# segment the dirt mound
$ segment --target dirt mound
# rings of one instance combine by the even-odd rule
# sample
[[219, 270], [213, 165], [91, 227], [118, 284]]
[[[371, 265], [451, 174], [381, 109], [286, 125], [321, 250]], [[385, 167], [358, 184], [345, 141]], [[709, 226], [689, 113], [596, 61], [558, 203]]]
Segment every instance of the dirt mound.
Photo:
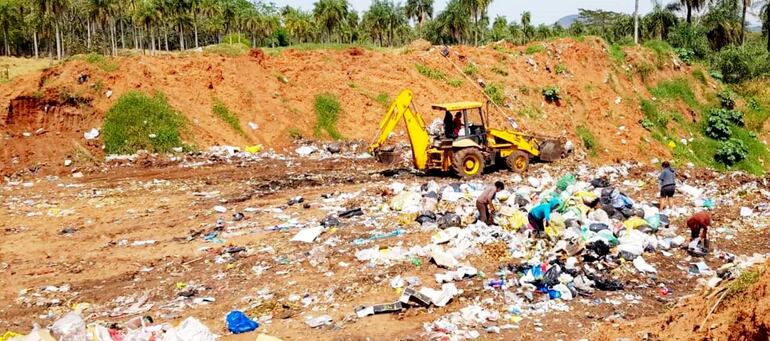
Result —
[[[415, 92], [415, 105], [428, 123], [441, 116], [430, 109], [430, 103], [469, 100], [486, 100], [475, 84], [477, 80], [497, 88], [507, 108], [503, 116], [495, 112], [491, 119], [496, 127], [508, 127], [506, 116], [513, 117], [526, 132], [568, 137], [580, 145], [575, 129], [583, 125], [593, 136], [599, 161], [667, 157], [670, 152], [641, 126], [640, 98], [650, 98], [647, 87], [662, 79], [681, 78], [690, 80], [697, 98], [702, 99], [713, 89], [692, 79], [687, 66], [676, 68], [668, 60], [641, 78], [634, 70], [634, 60], [653, 59], [650, 51], [631, 47], [626, 63], [613, 62], [605, 44], [599, 39], [574, 40], [563, 39], [538, 44], [537, 53], [531, 48], [498, 43], [493, 47], [450, 47], [449, 61], [423, 41], [417, 41], [409, 46], [423, 46], [419, 49], [373, 51], [360, 49], [304, 51], [289, 49], [269, 57], [260, 48], [240, 57], [204, 55], [136, 56], [108, 59], [108, 63], [92, 64], [77, 59], [37, 73], [19, 77], [9, 84], [0, 85], [0, 129], [6, 141], [0, 148], [4, 159], [15, 161], [2, 169], [3, 174], [31, 168], [46, 170], [77, 150], [85, 141], [81, 133], [100, 126], [104, 114], [121, 95], [129, 91], [162, 92], [171, 105], [188, 117], [187, 142], [200, 148], [216, 145], [242, 146], [259, 144], [279, 150], [290, 145], [296, 136], [329, 138], [315, 135], [314, 97], [326, 92], [337, 96], [342, 109], [336, 128], [345, 139], [371, 140], [390, 99], [406, 87]], [[242, 129], [237, 130], [212, 112], [213, 103], [222, 103], [239, 119]], [[553, 103], [545, 100], [541, 90], [552, 86], [560, 88], [561, 100]], [[460, 71], [472, 64], [478, 69], [470, 81]], [[46, 134], [34, 135], [42, 127]], [[81, 74], [90, 75], [82, 82]], [[92, 153], [100, 153], [98, 146]]]
[[261, 64], [267, 57], [263, 50], [259, 49], [251, 49], [248, 55], [254, 60]]
[[620, 338], [629, 338], [637, 340], [770, 340], [770, 272], [766, 271], [770, 263], [746, 270], [741, 276], [712, 290], [682, 300], [668, 312], [662, 315], [641, 319], [621, 326], [617, 329], [609, 328], [602, 328], [593, 339], [610, 341]]
[[348, 55], [353, 56], [362, 56], [365, 52], [365, 50], [363, 48], [359, 47], [352, 47], [348, 49], [347, 50]]
[[432, 44], [428, 41], [424, 39], [418, 39], [413, 41], [408, 45], [408, 49], [414, 51], [425, 51], [429, 50], [432, 46]]

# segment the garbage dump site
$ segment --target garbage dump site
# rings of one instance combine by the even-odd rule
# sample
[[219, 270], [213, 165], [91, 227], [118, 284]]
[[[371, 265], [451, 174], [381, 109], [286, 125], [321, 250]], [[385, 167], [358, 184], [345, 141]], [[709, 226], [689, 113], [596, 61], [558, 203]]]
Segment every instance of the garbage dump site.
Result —
[[[525, 175], [501, 170], [470, 179], [425, 176], [410, 170], [385, 168], [353, 147], [301, 145], [292, 156], [263, 152], [252, 154], [224, 148], [179, 156], [139, 155], [111, 158], [101, 168], [79, 176], [6, 179], [1, 189], [4, 243], [0, 247], [3, 306], [0, 311], [0, 340], [175, 340], [410, 339], [453, 340], [476, 339], [594, 339], [605, 337], [655, 339], [654, 331], [617, 329], [623, 324], [641, 318], [654, 318], [686, 298], [722, 290], [766, 261], [770, 210], [767, 180], [735, 172], [720, 173], [684, 165], [677, 169], [678, 181], [673, 207], [658, 210], [658, 161], [597, 166], [572, 157], [553, 164], [532, 164]], [[684, 220], [699, 211], [709, 211], [713, 219], [708, 250], [693, 240]], [[493, 225], [478, 220], [476, 198], [497, 180], [506, 187], [495, 195]], [[527, 213], [540, 203], [556, 204], [542, 235], [531, 229]]]

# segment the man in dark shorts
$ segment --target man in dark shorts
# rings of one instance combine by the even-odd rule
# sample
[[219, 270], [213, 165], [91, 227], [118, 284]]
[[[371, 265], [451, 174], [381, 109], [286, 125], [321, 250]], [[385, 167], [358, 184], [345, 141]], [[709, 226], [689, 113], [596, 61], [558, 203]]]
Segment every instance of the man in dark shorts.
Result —
[[492, 201], [497, 193], [498, 192], [504, 189], [504, 184], [500, 181], [496, 181], [494, 186], [490, 186], [486, 188], [478, 198], [476, 202], [476, 206], [479, 212], [479, 220], [482, 221], [488, 225], [492, 225], [493, 223], [494, 208], [492, 204]]
[[669, 161], [664, 161], [662, 164], [662, 171], [658, 178], [660, 187], [660, 203], [659, 208], [661, 211], [665, 208], [672, 208], [672, 199], [674, 195], [676, 187], [675, 188], [676, 176], [675, 171], [671, 167]]
[[709, 213], [705, 211], [702, 211], [695, 214], [689, 218], [686, 222], [687, 226], [691, 231], [691, 240], [698, 238], [701, 240], [703, 247], [707, 249], [709, 248], [707, 234], [708, 229], [711, 224], [711, 217]]

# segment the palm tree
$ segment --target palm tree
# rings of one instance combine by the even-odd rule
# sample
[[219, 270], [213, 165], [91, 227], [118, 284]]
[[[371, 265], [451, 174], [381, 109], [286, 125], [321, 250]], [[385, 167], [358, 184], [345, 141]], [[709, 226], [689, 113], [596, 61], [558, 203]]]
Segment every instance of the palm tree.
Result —
[[158, 23], [160, 19], [157, 15], [157, 12], [154, 7], [151, 1], [146, 0], [141, 2], [135, 13], [135, 21], [141, 24], [144, 29], [149, 32], [150, 38], [150, 52], [153, 56], [156, 52], [156, 47], [155, 30], [154, 28]]
[[405, 7], [405, 13], [408, 18], [413, 18], [418, 25], [419, 33], [422, 38], [422, 29], [425, 21], [432, 17], [434, 8], [433, 9], [434, 0], [407, 0]]
[[452, 42], [458, 43], [462, 43], [464, 42], [470, 25], [467, 7], [463, 6], [461, 0], [450, 0], [450, 1], [444, 11], [439, 14], [436, 20], [440, 29], [441, 35], [449, 37]]
[[478, 46], [479, 37], [479, 33], [482, 31], [480, 25], [480, 21], [481, 17], [485, 16], [488, 6], [491, 4], [492, 0], [461, 0], [461, 2], [470, 12], [474, 19], [474, 44]]
[[0, 4], [0, 26], [2, 29], [3, 37], [4, 55], [9, 56], [10, 54], [10, 48], [8, 40], [8, 32], [10, 27], [16, 25], [19, 19], [14, 11], [14, 5], [9, 1], [2, 1]]
[[767, 40], [767, 51], [770, 52], [770, 0], [766, 0], [762, 1], [758, 1], [754, 3], [754, 7], [759, 7], [759, 11], [758, 16], [762, 23], [762, 33], [766, 36]]
[[284, 26], [295, 42], [303, 43], [307, 41], [313, 30], [312, 14], [287, 6], [283, 12], [283, 16]]
[[708, 0], [680, 0], [680, 2], [686, 9], [686, 19], [687, 23], [692, 23], [692, 14], [693, 10], [699, 10], [705, 6]]
[[662, 5], [656, 1], [652, 12], [651, 12], [643, 18], [644, 27], [649, 34], [661, 40], [666, 38], [670, 29], [678, 24], [678, 17], [672, 12], [666, 8], [662, 7]]
[[495, 19], [492, 25], [491, 38], [494, 41], [498, 41], [511, 38], [511, 34], [506, 17], [498, 15]]
[[[95, 24], [99, 24], [103, 29], [109, 25], [111, 48], [111, 54], [116, 54], [116, 46], [115, 33], [111, 17], [113, 12], [113, 0], [87, 0], [86, 5], [87, 17], [88, 19], [86, 24], [90, 26], [92, 22]], [[88, 45], [91, 46], [90, 41]], [[90, 33], [89, 35], [89, 40], [90, 40]]]
[[35, 0], [36, 4], [39, 9], [39, 11], [44, 18], [51, 21], [53, 25], [55, 33], [55, 40], [57, 59], [61, 60], [63, 56], [63, 42], [60, 27], [60, 19], [63, 13], [66, 9], [68, 5], [68, 0]]
[[[314, 4], [313, 15], [320, 25], [326, 29], [327, 35], [327, 42], [331, 42], [333, 32], [342, 28], [349, 11], [349, 3], [345, 0], [320, 0]], [[339, 36], [337, 40], [341, 39]]]
[[524, 11], [521, 16], [521, 23], [524, 39], [528, 42], [533, 38], [534, 34], [534, 28], [531, 24], [531, 13], [528, 11]]
[[740, 41], [741, 45], [743, 45], [745, 41], [745, 35], [746, 27], [745, 29], [746, 20], [746, 16], [748, 8], [752, 6], [752, 0], [741, 0], [742, 2], [742, 9], [741, 26]]

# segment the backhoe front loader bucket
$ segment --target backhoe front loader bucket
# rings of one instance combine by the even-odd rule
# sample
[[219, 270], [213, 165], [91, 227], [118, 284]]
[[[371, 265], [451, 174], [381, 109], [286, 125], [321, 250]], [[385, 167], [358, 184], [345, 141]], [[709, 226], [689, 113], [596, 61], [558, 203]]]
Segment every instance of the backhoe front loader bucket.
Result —
[[378, 162], [389, 165], [398, 164], [402, 159], [402, 155], [401, 150], [396, 149], [392, 150], [378, 150], [375, 156]]
[[540, 152], [539, 157], [541, 161], [550, 162], [555, 161], [561, 159], [565, 151], [564, 146], [566, 142], [561, 139], [550, 139], [542, 141], [539, 145], [539, 150]]

